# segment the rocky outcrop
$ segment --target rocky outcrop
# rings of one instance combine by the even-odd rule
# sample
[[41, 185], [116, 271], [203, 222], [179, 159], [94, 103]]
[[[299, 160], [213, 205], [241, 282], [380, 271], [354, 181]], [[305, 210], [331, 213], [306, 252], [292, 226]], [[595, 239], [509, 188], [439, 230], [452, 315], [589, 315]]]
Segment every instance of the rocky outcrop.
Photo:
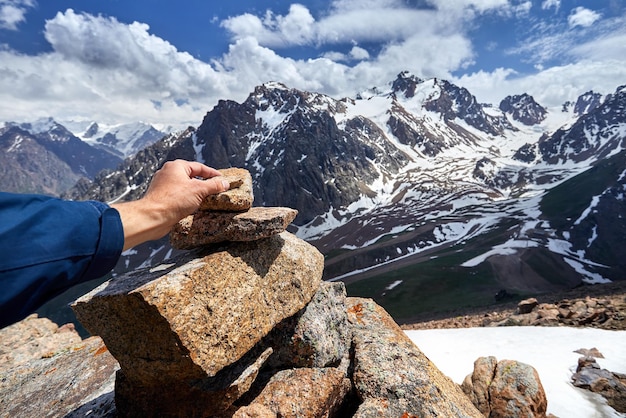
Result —
[[590, 326], [608, 329], [622, 329], [622, 324], [626, 319], [624, 315], [626, 303], [614, 303], [610, 298], [595, 298], [587, 297], [583, 299], [574, 300], [564, 299], [555, 303], [540, 303], [534, 298], [527, 299], [519, 302], [517, 312], [503, 319], [489, 324], [491, 326], [557, 326], [561, 325], [574, 326]]
[[603, 358], [603, 355], [595, 349], [588, 350], [582, 349], [576, 351], [585, 354], [583, 357], [579, 358], [576, 372], [572, 377], [572, 385], [582, 388], [601, 395], [606, 399], [608, 404], [617, 411], [622, 413], [626, 413], [626, 375], [609, 371], [605, 369], [601, 369], [597, 363], [595, 358]]
[[486, 417], [494, 418], [517, 417], [546, 417], [547, 401], [545, 393], [537, 372], [533, 367], [523, 363], [511, 360], [498, 360], [492, 357], [481, 357], [475, 361], [473, 373], [467, 376], [463, 382], [462, 389], [481, 413]]
[[541, 123], [547, 116], [547, 110], [536, 102], [533, 97], [525, 93], [521, 95], [508, 96], [500, 102], [499, 107], [504, 113], [510, 115], [515, 120], [530, 126]]
[[87, 328], [101, 336], [120, 365], [115, 384], [115, 406], [119, 416], [280, 416], [288, 411], [296, 411], [295, 416], [345, 416], [346, 411], [355, 416], [371, 416], [373, 406], [387, 414], [431, 416], [480, 416], [455, 384], [441, 373], [412, 343], [384, 310], [370, 300], [346, 298], [343, 284], [321, 283], [323, 259], [318, 250], [284, 231], [270, 238], [191, 251], [171, 265], [132, 274], [110, 281], [81, 298], [73, 305], [78, 317]]

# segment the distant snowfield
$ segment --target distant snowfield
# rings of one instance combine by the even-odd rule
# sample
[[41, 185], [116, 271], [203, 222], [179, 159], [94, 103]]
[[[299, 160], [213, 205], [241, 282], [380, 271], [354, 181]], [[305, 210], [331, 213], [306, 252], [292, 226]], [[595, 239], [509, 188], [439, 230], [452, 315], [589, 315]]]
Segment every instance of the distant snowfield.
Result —
[[537, 370], [548, 400], [548, 412], [560, 417], [601, 418], [626, 417], [624, 413], [618, 413], [606, 404], [605, 400], [600, 396], [573, 386], [570, 382], [577, 365], [577, 361], [582, 355], [573, 351], [583, 348], [597, 348], [606, 358], [596, 359], [601, 368], [614, 372], [626, 373], [626, 331], [609, 331], [590, 328], [552, 327], [488, 327], [480, 328], [421, 330], [406, 331], [406, 333], [419, 348], [441, 371], [455, 382], [461, 384], [464, 378], [473, 371], [473, 362], [480, 357], [494, 356], [499, 360], [514, 360], [531, 365]]

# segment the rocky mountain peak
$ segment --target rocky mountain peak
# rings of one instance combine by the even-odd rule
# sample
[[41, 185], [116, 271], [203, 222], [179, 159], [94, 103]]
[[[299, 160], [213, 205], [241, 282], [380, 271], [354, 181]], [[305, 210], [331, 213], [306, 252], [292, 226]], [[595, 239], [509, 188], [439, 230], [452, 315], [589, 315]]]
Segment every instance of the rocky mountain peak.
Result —
[[574, 106], [574, 113], [579, 116], [590, 112], [599, 106], [602, 102], [602, 94], [591, 91], [589, 91], [579, 96]]
[[579, 162], [593, 158], [601, 159], [613, 153], [623, 147], [624, 137], [622, 129], [626, 124], [626, 89], [618, 87], [614, 94], [609, 94], [601, 104], [578, 118], [571, 126], [557, 130], [554, 134], [548, 137], [542, 137], [538, 143], [540, 152], [544, 160], [552, 164], [569, 161]]
[[425, 81], [407, 71], [402, 71], [392, 83], [392, 93], [396, 94], [400, 93], [404, 93], [404, 97], [409, 98], [414, 97], [417, 86]]
[[445, 121], [453, 121], [457, 118], [463, 120], [469, 125], [481, 131], [491, 135], [502, 135], [505, 128], [510, 127], [506, 119], [502, 117], [492, 116], [485, 113], [483, 107], [469, 91], [465, 88], [454, 85], [446, 80], [434, 79], [434, 85], [440, 89], [440, 95], [427, 99], [424, 103], [424, 108], [427, 110], [440, 113]]
[[536, 102], [533, 97], [525, 93], [521, 95], [508, 96], [500, 102], [499, 109], [508, 114], [514, 119], [526, 125], [530, 126], [538, 124], [547, 118], [547, 110]]
[[98, 123], [94, 122], [92, 123], [91, 123], [83, 135], [84, 138], [91, 138], [95, 136], [98, 132], [99, 131], [99, 127]]

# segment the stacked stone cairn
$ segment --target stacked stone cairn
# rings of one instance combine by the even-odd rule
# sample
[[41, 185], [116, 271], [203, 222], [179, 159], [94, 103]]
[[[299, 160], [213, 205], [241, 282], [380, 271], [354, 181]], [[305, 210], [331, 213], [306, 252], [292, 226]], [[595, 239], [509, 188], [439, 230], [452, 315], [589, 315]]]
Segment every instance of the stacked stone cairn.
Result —
[[115, 406], [117, 417], [407, 417], [477, 417], [482, 416], [457, 385], [441, 373], [408, 338], [387, 313], [370, 299], [347, 298], [343, 283], [321, 282], [324, 258], [313, 246], [285, 231], [298, 213], [293, 209], [253, 207], [252, 181], [249, 172], [241, 169], [220, 170], [231, 182], [231, 190], [207, 199], [197, 213], [181, 221], [169, 236], [174, 247], [189, 250], [165, 264], [112, 279], [76, 301], [72, 306], [79, 320], [92, 334], [99, 335], [120, 366], [115, 379]]

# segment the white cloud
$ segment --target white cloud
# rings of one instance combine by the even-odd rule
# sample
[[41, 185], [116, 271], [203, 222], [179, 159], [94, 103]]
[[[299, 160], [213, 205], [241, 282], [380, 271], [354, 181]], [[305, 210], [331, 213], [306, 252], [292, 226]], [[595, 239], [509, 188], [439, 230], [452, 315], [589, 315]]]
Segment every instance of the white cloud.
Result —
[[315, 34], [313, 26], [315, 22], [309, 10], [305, 6], [298, 4], [294, 4], [290, 6], [288, 14], [284, 15], [276, 15], [272, 12], [268, 10], [263, 18], [248, 13], [230, 18], [223, 21], [221, 25], [232, 33], [235, 39], [240, 39], [250, 36], [254, 36], [260, 44], [267, 46], [280, 47], [291, 45], [301, 45], [310, 43], [315, 41]]
[[[534, 74], [521, 74], [508, 67], [462, 75], [478, 58], [470, 33], [484, 18], [524, 19], [530, 4], [526, 1], [484, 0], [453, 1], [431, 0], [428, 8], [410, 8], [405, 0], [336, 0], [326, 12], [315, 15], [304, 6], [293, 4], [284, 16], [268, 11], [261, 15], [244, 14], [224, 20], [221, 24], [232, 36], [228, 51], [209, 63], [201, 61], [151, 33], [148, 25], [137, 22], [126, 24], [112, 18], [76, 13], [70, 10], [58, 14], [46, 23], [44, 34], [53, 52], [30, 57], [0, 46], [0, 120], [31, 120], [40, 116], [92, 119], [113, 123], [136, 120], [151, 122], [198, 124], [206, 112], [221, 99], [243, 101], [254, 87], [268, 81], [280, 81], [291, 87], [343, 97], [373, 86], [383, 87], [405, 69], [423, 78], [434, 77], [446, 78], [467, 88], [482, 101], [497, 104], [505, 95], [529, 92], [544, 105], [557, 105], [590, 89], [605, 93], [613, 91], [626, 77], [622, 57], [626, 55], [626, 25], [623, 18], [603, 19], [590, 27], [569, 29], [565, 18], [555, 23], [556, 19], [529, 27], [532, 38], [524, 39], [521, 47], [509, 50], [510, 54], [533, 58]], [[313, 58], [297, 59], [281, 56], [281, 47], [303, 46]], [[502, 49], [505, 40], [497, 38], [494, 42]], [[544, 1], [545, 6], [557, 7], [556, 2]]]
[[355, 59], [356, 60], [364, 60], [369, 58], [370, 57], [368, 52], [366, 49], [356, 46], [355, 46], [351, 49], [350, 54], [351, 58]]
[[570, 27], [574, 27], [578, 26], [583, 27], [588, 27], [592, 25], [601, 18], [601, 14], [589, 9], [582, 7], [576, 7], [571, 13], [568, 18], [568, 22]]
[[17, 30], [18, 24], [25, 21], [25, 16], [29, 8], [33, 8], [36, 4], [34, 0], [0, 0], [0, 29]]
[[492, 72], [481, 71], [476, 73], [462, 76], [453, 81], [463, 86], [476, 95], [479, 101], [497, 104], [508, 94], [520, 94], [525, 92], [533, 96], [537, 102], [545, 106], [559, 106], [567, 100], [574, 100], [582, 93], [591, 90], [605, 94], [614, 92], [617, 86], [616, 80], [626, 80], [626, 69], [621, 60], [615, 59], [611, 61], [580, 61], [576, 63], [550, 67], [537, 73], [522, 76], [511, 69], [500, 68]]
[[[149, 26], [140, 23], [122, 24], [113, 18], [97, 17], [68, 10], [47, 21], [44, 33], [54, 52], [33, 57], [18, 54], [11, 50], [0, 51], [0, 102], [14, 106], [11, 112], [15, 118], [54, 113], [63, 113], [65, 117], [87, 117], [97, 113], [114, 121], [120, 118], [139, 118], [153, 121], [165, 116], [186, 121], [199, 118], [214, 101], [216, 97], [228, 97], [237, 81], [227, 73], [219, 73], [210, 65], [195, 59], [188, 53], [177, 51], [174, 46], [148, 32]], [[191, 103], [181, 106], [175, 104], [185, 102]]]
[[354, 42], [381, 42], [400, 41], [418, 32], [431, 31], [436, 24], [442, 20], [432, 11], [409, 9], [405, 7], [382, 7], [378, 1], [368, 7], [363, 4], [344, 1], [335, 3], [336, 11], [316, 21], [307, 8], [299, 4], [292, 5], [287, 15], [276, 15], [268, 11], [263, 18], [247, 13], [224, 20], [221, 25], [230, 32], [234, 40], [250, 37], [254, 37], [260, 45], [276, 48], [280, 48], [295, 45], [321, 45], [348, 44]]
[[544, 0], [542, 3], [542, 9], [547, 10], [551, 8], [555, 8], [558, 11], [560, 7], [561, 1], [562, 0]]

